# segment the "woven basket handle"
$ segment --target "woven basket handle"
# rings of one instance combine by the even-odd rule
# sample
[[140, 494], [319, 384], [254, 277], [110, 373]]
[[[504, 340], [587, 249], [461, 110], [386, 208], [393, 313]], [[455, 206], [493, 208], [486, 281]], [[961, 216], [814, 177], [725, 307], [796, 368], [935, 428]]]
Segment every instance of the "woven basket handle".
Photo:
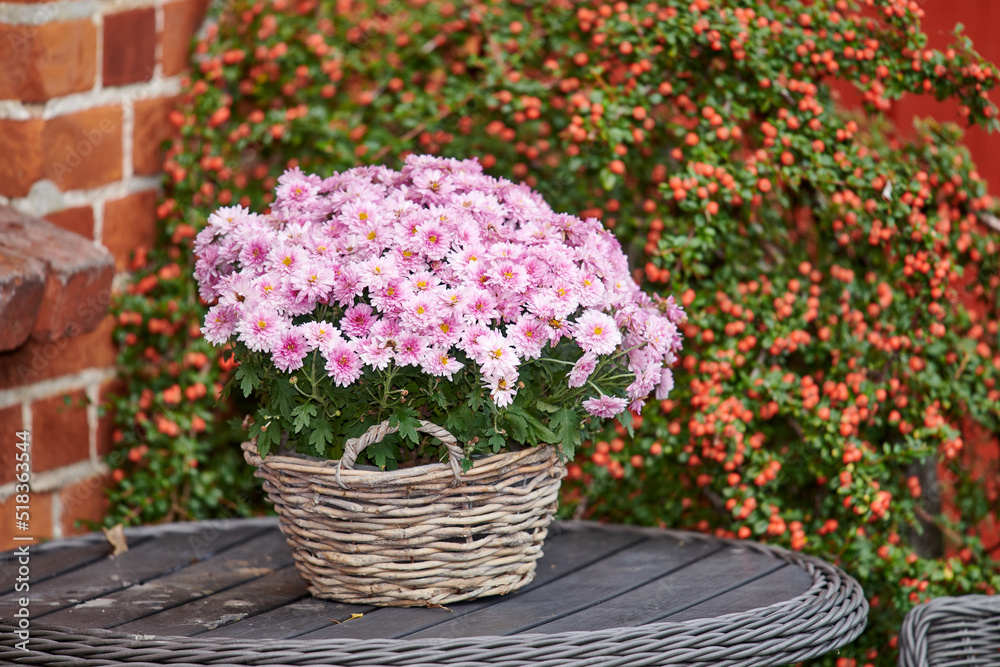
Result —
[[[390, 426], [388, 420], [381, 423], [374, 425], [358, 438], [351, 438], [346, 441], [344, 454], [338, 462], [335, 477], [338, 484], [343, 488], [348, 488], [341, 480], [341, 468], [352, 469], [360, 453], [368, 446], [381, 441], [387, 435], [398, 431], [398, 427]], [[420, 425], [415, 429], [440, 439], [446, 446], [449, 453], [449, 461], [456, 480], [461, 483], [461, 468], [460, 461], [465, 458], [463, 451], [456, 438], [445, 429], [430, 422], [420, 420]]]

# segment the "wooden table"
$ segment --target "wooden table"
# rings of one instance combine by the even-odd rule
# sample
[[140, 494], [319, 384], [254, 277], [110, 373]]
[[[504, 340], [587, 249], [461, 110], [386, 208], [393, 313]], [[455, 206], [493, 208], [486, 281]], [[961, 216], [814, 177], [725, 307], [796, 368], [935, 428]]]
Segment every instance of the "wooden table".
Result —
[[698, 534], [580, 523], [555, 524], [550, 531], [535, 580], [515, 594], [455, 604], [447, 608], [379, 608], [342, 604], [310, 597], [274, 518], [144, 527], [128, 531], [129, 551], [111, 559], [102, 536], [69, 539], [33, 547], [30, 562], [30, 654], [16, 652], [10, 633], [21, 593], [12, 592], [18, 568], [11, 552], [0, 556], [0, 663], [33, 655], [32, 664], [56, 663], [124, 656], [120, 651], [140, 651], [128, 657], [158, 664], [172, 655], [183, 664], [208, 664], [228, 650], [233, 663], [259, 664], [331, 664], [342, 665], [421, 664], [499, 665], [782, 664], [821, 654], [851, 641], [863, 628], [868, 608], [858, 583], [824, 562], [747, 543], [715, 539]]

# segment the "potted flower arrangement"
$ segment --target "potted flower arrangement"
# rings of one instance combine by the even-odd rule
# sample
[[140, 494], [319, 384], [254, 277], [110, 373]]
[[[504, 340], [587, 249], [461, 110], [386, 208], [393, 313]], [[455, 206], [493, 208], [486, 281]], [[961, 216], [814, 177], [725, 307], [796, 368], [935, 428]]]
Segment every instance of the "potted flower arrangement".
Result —
[[212, 303], [202, 332], [211, 343], [228, 346], [238, 365], [232, 381], [260, 402], [243, 453], [257, 468], [313, 595], [344, 601], [388, 605], [440, 604], [513, 590], [529, 582], [556, 505], [559, 483], [576, 446], [616, 415], [627, 425], [651, 393], [664, 400], [674, 383], [670, 369], [683, 343], [677, 326], [686, 316], [672, 298], [649, 297], [636, 286], [617, 240], [596, 221], [553, 212], [531, 188], [486, 175], [477, 161], [410, 155], [399, 172], [380, 166], [360, 167], [325, 178], [290, 169], [279, 179], [270, 213], [261, 215], [236, 206], [217, 210], [196, 238], [196, 274], [202, 297]]

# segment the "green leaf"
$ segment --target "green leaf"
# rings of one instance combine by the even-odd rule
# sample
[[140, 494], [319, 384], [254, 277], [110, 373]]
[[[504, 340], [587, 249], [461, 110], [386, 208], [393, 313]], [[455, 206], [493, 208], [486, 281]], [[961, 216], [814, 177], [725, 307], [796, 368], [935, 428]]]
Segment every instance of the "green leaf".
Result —
[[412, 409], [408, 408], [394, 410], [389, 419], [390, 426], [397, 427], [400, 434], [404, 439], [409, 440], [414, 444], [419, 444], [420, 440], [420, 436], [416, 428], [420, 426], [420, 420], [416, 418], [415, 413]]
[[[551, 444], [555, 444], [560, 441], [559, 437], [547, 426], [533, 415], [526, 411], [519, 411], [530, 427], [532, 435], [537, 441]], [[554, 407], [553, 412], [559, 410]]]
[[634, 419], [630, 410], [626, 409], [618, 416], [618, 420], [622, 427], [626, 429], [630, 437], [634, 437]]
[[493, 453], [497, 453], [506, 446], [506, 440], [503, 436], [498, 433], [494, 432], [488, 439], [488, 444], [492, 449]]
[[329, 423], [324, 417], [316, 420], [312, 421], [312, 428], [308, 442], [316, 451], [320, 457], [324, 457], [328, 445], [333, 441], [333, 433]]
[[536, 403], [536, 407], [540, 410], [544, 412], [554, 413], [560, 409], [558, 407], [545, 402], [539, 399]]
[[291, 413], [296, 397], [287, 375], [282, 374], [276, 381], [270, 382], [272, 389], [271, 403], [281, 415], [286, 416]]
[[554, 414], [550, 423], [554, 428], [555, 433], [564, 453], [568, 460], [573, 458], [576, 446], [580, 444], [581, 440], [580, 429], [580, 420], [576, 411], [570, 408], [563, 408]]
[[252, 363], [248, 361], [238, 366], [235, 373], [235, 379], [239, 381], [241, 389], [245, 397], [249, 397], [252, 392], [260, 385], [260, 373], [258, 368]]
[[299, 433], [310, 423], [312, 418], [316, 416], [318, 410], [313, 403], [305, 403], [299, 405], [292, 410], [293, 424], [294, 432]]
[[386, 438], [379, 442], [368, 446], [364, 452], [374, 464], [382, 469], [389, 467], [396, 467], [392, 465], [397, 459], [397, 448], [394, 444], [395, 438]]
[[528, 431], [526, 419], [518, 411], [510, 410], [504, 416], [504, 420], [510, 427], [511, 436], [518, 442], [523, 443], [527, 441], [528, 437]]

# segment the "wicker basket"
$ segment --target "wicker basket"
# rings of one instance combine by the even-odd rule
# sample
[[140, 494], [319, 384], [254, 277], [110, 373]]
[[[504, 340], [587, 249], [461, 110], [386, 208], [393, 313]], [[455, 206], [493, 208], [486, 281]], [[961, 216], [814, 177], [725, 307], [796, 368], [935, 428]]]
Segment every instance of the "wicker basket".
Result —
[[440, 439], [448, 448], [450, 461], [386, 472], [352, 469], [360, 451], [397, 430], [384, 421], [361, 436], [347, 441], [341, 461], [321, 461], [299, 456], [270, 455], [261, 460], [254, 441], [243, 443], [244, 458], [254, 466], [277, 513], [299, 569], [314, 596], [343, 602], [384, 606], [431, 606], [511, 592], [530, 582], [556, 507], [558, 492], [565, 469], [552, 445], [481, 458], [468, 472], [461, 472], [462, 450], [451, 433], [426, 421], [417, 429]]

